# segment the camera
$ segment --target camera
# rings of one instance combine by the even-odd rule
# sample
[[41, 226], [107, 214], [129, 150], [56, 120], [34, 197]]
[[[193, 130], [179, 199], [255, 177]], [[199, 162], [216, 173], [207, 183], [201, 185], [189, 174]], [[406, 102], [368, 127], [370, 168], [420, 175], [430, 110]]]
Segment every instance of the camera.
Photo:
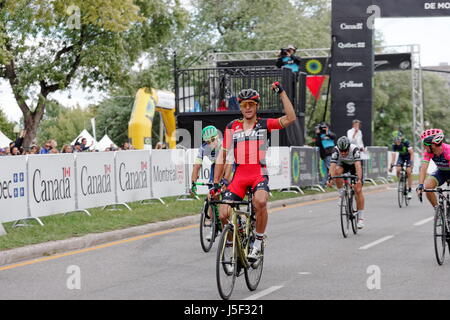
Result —
[[287, 53], [288, 49], [282, 48], [280, 50], [280, 56], [287, 56]]

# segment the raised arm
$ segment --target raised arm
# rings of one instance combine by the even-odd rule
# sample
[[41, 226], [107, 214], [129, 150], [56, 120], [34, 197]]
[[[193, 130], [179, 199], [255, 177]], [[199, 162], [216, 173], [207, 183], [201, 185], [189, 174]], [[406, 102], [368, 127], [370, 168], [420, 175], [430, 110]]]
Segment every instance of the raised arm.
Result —
[[275, 91], [279, 90], [278, 91], [283, 107], [285, 114], [285, 115], [279, 118], [279, 121], [281, 125], [285, 128], [295, 122], [297, 118], [295, 112], [293, 105], [286, 93], [279, 82], [276, 82], [272, 84], [272, 89]]

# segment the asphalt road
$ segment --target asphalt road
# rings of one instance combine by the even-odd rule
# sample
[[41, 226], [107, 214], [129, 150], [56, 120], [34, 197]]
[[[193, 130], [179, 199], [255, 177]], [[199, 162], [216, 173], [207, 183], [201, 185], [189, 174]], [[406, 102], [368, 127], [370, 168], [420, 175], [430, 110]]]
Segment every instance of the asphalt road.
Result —
[[[432, 231], [432, 208], [426, 203], [421, 204], [415, 197], [408, 208], [398, 208], [395, 189], [384, 191], [376, 191], [366, 195], [365, 228], [357, 235], [350, 234], [346, 240], [341, 234], [337, 202], [337, 198], [294, 205], [270, 211], [267, 233], [268, 237], [263, 275], [258, 289], [252, 293], [246, 288], [244, 276], [237, 278], [232, 299], [282, 300], [323, 299], [450, 299], [450, 270], [450, 258], [440, 267], [435, 261]], [[0, 268], [0, 299], [106, 299], [201, 300], [220, 299], [216, 285], [215, 271], [216, 243], [210, 253], [204, 253], [200, 246], [197, 225], [148, 235], [138, 238], [109, 244], [55, 258], [39, 259], [28, 265], [19, 264]]]

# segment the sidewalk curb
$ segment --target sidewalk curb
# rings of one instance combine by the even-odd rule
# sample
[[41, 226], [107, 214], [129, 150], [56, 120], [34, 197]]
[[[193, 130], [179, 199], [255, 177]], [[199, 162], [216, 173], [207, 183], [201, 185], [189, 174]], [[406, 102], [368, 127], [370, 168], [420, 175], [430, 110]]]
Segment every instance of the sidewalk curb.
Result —
[[[111, 242], [125, 239], [165, 230], [183, 227], [198, 223], [199, 215], [197, 214], [180, 218], [123, 229], [101, 233], [91, 234], [75, 238], [55, 241], [2, 251], [0, 251], [0, 266], [6, 265], [48, 256], [65, 252], [79, 250]], [[317, 200], [322, 200], [334, 198], [338, 196], [337, 192], [330, 192], [326, 193], [320, 193], [293, 198], [273, 201], [268, 203], [268, 208], [270, 209]], [[365, 187], [364, 190], [372, 191], [386, 189], [390, 187], [396, 186], [396, 184], [384, 184], [382, 185]]]

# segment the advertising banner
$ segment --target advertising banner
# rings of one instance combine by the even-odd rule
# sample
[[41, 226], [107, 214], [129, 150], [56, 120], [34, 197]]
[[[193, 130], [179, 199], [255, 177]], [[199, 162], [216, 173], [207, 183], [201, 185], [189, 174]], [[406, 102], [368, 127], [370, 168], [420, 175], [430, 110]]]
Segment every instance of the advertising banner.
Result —
[[446, 16], [450, 16], [450, 1], [446, 0], [437, 0], [432, 1], [428, 0], [394, 0], [396, 1], [388, 0], [372, 0], [373, 5], [377, 5], [380, 9], [381, 17], [429, 17]]
[[267, 167], [269, 175], [269, 186], [271, 190], [287, 188], [291, 186], [290, 177], [291, 179], [290, 166], [290, 147], [269, 147], [266, 155]]
[[115, 194], [116, 190], [115, 170], [114, 161], [115, 152], [103, 152], [99, 153], [75, 153], [76, 173], [77, 199], [77, 209], [84, 209], [98, 207], [113, 204], [116, 202]]
[[151, 194], [150, 165], [150, 151], [145, 150], [133, 151], [119, 151], [115, 153], [115, 173], [117, 196], [117, 203], [138, 201], [148, 199], [150, 198]]
[[308, 147], [291, 147], [290, 150], [291, 185], [302, 187], [311, 186], [316, 184], [318, 171], [317, 168], [317, 161], [313, 161], [316, 159], [316, 148]]
[[27, 205], [28, 199], [27, 176], [26, 165], [26, 156], [15, 156], [13, 157], [0, 157], [0, 165], [2, 169], [0, 172], [0, 205], [2, 209], [0, 213], [0, 223], [20, 220], [28, 217], [28, 209]]
[[388, 147], [367, 147], [369, 155], [369, 159], [364, 163], [367, 164], [366, 171], [366, 178], [375, 179], [382, 177], [387, 178], [388, 174]]
[[186, 155], [184, 150], [180, 149], [171, 149], [169, 150], [153, 150], [152, 153], [151, 169], [152, 183], [152, 196], [155, 198], [184, 195], [187, 193], [186, 174]]
[[75, 179], [74, 154], [51, 154], [49, 155], [28, 155], [28, 176], [29, 198], [30, 211], [32, 217], [39, 217], [59, 213], [71, 212], [76, 210], [75, 193]]

